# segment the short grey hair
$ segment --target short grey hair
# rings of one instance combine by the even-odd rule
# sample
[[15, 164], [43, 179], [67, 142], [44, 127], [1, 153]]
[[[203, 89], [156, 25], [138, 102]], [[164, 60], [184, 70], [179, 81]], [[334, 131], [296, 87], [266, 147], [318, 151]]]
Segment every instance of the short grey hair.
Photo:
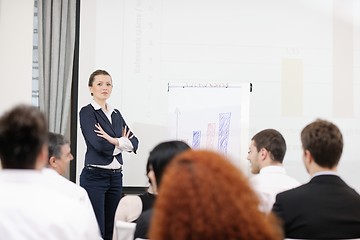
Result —
[[62, 135], [57, 133], [49, 132], [48, 147], [48, 157], [49, 159], [53, 156], [57, 158], [60, 158], [61, 156], [61, 147], [66, 144], [69, 144], [69, 141]]

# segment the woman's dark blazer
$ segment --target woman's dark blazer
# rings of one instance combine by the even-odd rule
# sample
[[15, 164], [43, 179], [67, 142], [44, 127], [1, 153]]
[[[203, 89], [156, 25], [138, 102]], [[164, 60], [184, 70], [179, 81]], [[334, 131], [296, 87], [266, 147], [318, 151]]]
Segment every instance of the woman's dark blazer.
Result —
[[[84, 137], [87, 146], [87, 150], [85, 156], [85, 166], [90, 164], [93, 165], [106, 165], [110, 164], [113, 160], [113, 154], [115, 146], [103, 138], [98, 136], [94, 130], [96, 129], [95, 124], [99, 123], [104, 131], [112, 137], [121, 138], [123, 129], [126, 125], [128, 127], [119, 110], [116, 109], [111, 113], [112, 125], [105, 114], [101, 109], [97, 110], [96, 111], [90, 103], [81, 109], [79, 114], [80, 118], [80, 127]], [[138, 147], [139, 142], [136, 136], [129, 139], [133, 146], [133, 151], [135, 154]], [[115, 156], [119, 163], [123, 164], [122, 154], [120, 153]], [[129, 136], [134, 136], [131, 131]]]

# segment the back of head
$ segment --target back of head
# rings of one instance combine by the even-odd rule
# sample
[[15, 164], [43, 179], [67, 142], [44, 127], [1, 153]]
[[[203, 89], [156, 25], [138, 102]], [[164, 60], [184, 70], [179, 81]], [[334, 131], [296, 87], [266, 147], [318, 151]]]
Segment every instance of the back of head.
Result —
[[147, 172], [149, 172], [150, 166], [154, 172], [156, 178], [156, 182], [157, 186], [160, 186], [160, 184], [164, 170], [173, 158], [180, 153], [181, 153], [189, 149], [190, 149], [189, 145], [182, 141], [181, 141], [173, 140], [175, 141], [171, 141], [163, 142], [159, 144], [150, 152], [146, 168], [147, 168]]
[[280, 230], [269, 223], [265, 215], [258, 210], [258, 200], [255, 193], [252, 190], [246, 178], [240, 171], [221, 155], [214, 152], [200, 150], [198, 151], [186, 151], [175, 158], [170, 164], [165, 172], [156, 203], [150, 229], [150, 239], [185, 239], [281, 239], [281, 234]]
[[301, 134], [301, 138], [303, 150], [308, 150], [311, 154], [318, 165], [322, 167], [331, 168], [336, 167], [340, 159], [342, 153], [343, 147], [343, 138], [341, 133], [338, 127], [334, 124], [328, 121], [319, 119], [309, 124], [302, 130]]
[[47, 126], [44, 114], [36, 107], [28, 105], [19, 105], [6, 112], [0, 119], [0, 156], [3, 169], [35, 169], [37, 157], [42, 148], [47, 142], [48, 133]]
[[261, 131], [254, 135], [255, 136], [251, 139], [253, 140], [258, 152], [263, 148], [265, 148], [270, 154], [272, 160], [278, 162], [282, 163], [286, 152], [286, 142], [284, 138], [281, 133], [274, 129], [266, 129]]

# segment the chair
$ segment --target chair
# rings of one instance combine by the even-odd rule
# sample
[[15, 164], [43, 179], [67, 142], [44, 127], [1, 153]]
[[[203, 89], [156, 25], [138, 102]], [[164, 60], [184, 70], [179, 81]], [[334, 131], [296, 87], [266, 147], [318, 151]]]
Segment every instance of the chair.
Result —
[[115, 228], [117, 235], [117, 240], [132, 240], [134, 239], [134, 235], [136, 224], [137, 223], [126, 222], [118, 220], [117, 220], [115, 224], [116, 227]]

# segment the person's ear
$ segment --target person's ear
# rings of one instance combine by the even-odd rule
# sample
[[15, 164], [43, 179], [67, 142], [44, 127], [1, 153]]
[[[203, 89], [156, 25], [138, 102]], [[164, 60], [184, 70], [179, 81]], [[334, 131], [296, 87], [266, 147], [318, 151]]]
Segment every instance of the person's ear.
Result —
[[312, 156], [309, 150], [304, 150], [304, 160], [307, 165], [308, 165], [314, 161]]
[[261, 160], [264, 161], [267, 157], [269, 153], [265, 148], [261, 148], [259, 153], [261, 157]]
[[56, 157], [55, 156], [51, 156], [49, 160], [49, 164], [51, 167], [55, 169], [57, 166], [56, 161]]

